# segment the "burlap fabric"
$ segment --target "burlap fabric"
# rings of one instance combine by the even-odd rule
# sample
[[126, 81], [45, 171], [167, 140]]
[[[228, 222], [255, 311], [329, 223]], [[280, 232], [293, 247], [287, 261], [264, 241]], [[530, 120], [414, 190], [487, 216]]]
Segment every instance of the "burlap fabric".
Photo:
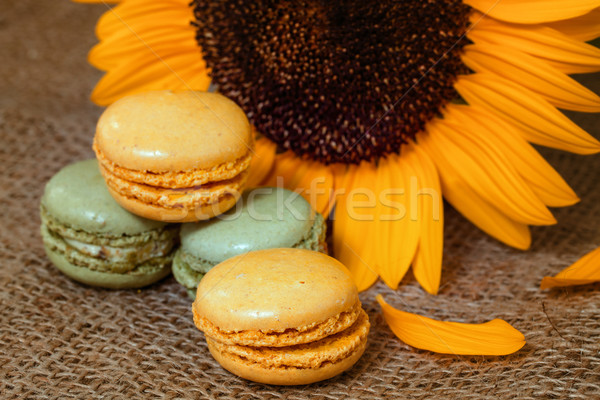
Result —
[[[92, 156], [91, 143], [95, 122], [101, 110], [88, 102], [88, 95], [101, 74], [86, 64], [86, 51], [94, 44], [93, 27], [104, 6], [85, 6], [62, 1], [0, 0], [0, 220], [0, 398], [201, 398], [218, 397], [235, 399], [288, 398], [391, 398], [524, 399], [557, 398], [582, 399], [600, 398], [600, 284], [542, 292], [537, 288], [542, 276], [555, 273], [600, 244], [600, 156], [575, 156], [553, 151], [543, 151], [583, 199], [577, 206], [555, 211], [559, 225], [533, 229], [533, 247], [528, 253], [509, 249], [484, 235], [454, 211], [447, 207], [443, 283], [439, 296], [427, 296], [409, 275], [395, 293], [379, 283], [361, 296], [373, 324], [368, 347], [362, 360], [349, 372], [328, 381], [304, 387], [270, 387], [241, 380], [221, 369], [209, 354], [202, 334], [193, 326], [187, 293], [171, 278], [141, 291], [114, 291], [94, 289], [70, 281], [51, 266], [44, 254], [39, 233], [38, 205], [44, 183], [65, 164]], [[416, 350], [398, 341], [385, 324], [373, 296], [380, 291], [395, 306], [441, 319], [479, 323], [497, 317], [508, 321], [524, 333], [528, 343], [519, 353], [504, 357], [459, 357]], [[599, 117], [572, 115], [585, 128], [600, 138]], [[600, 93], [600, 75], [585, 80], [587, 85]]]

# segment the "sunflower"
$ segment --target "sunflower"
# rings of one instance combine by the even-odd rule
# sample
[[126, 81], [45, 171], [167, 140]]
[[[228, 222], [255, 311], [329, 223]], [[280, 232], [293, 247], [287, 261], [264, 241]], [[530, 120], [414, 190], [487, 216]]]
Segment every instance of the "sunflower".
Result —
[[391, 289], [397, 287], [411, 265], [416, 279], [428, 293], [438, 292], [442, 264], [443, 210], [441, 196], [483, 231], [510, 246], [527, 250], [531, 241], [529, 225], [548, 225], [556, 223], [548, 207], [564, 207], [579, 201], [572, 189], [531, 145], [535, 144], [586, 155], [600, 151], [600, 143], [557, 110], [600, 112], [600, 98], [571, 78], [569, 74], [600, 71], [600, 50], [584, 42], [600, 36], [600, 0], [516, 0], [342, 1], [258, 2], [185, 0], [124, 0], [103, 15], [97, 25], [98, 44], [89, 51], [89, 63], [106, 72], [93, 91], [92, 101], [105, 106], [126, 95], [147, 90], [207, 90], [211, 83], [243, 108], [260, 135], [252, 168], [253, 183], [278, 184], [301, 191], [319, 211], [333, 219], [334, 255], [349, 267], [360, 290], [365, 290], [380, 277]]

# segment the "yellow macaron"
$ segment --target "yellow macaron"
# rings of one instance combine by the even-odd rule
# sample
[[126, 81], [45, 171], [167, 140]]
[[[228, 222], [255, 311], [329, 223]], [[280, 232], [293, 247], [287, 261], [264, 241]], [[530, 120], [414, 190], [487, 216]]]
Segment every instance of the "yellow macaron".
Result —
[[108, 107], [99, 119], [93, 146], [110, 193], [122, 206], [131, 212], [150, 219], [171, 222], [186, 222], [207, 219], [225, 212], [234, 205], [245, 184], [252, 153], [253, 139], [250, 125], [244, 113], [234, 102], [219, 94], [191, 91], [174, 93], [170, 91], [157, 91], [138, 94], [123, 98]]
[[368, 317], [361, 306], [356, 287], [346, 268], [336, 260], [324, 254], [308, 250], [287, 248], [254, 251], [231, 258], [211, 269], [200, 282], [192, 309], [196, 326], [205, 333], [208, 346], [214, 358], [227, 370], [246, 379], [269, 384], [286, 385], [306, 384], [330, 378], [348, 369], [358, 361], [365, 349], [370, 326]]

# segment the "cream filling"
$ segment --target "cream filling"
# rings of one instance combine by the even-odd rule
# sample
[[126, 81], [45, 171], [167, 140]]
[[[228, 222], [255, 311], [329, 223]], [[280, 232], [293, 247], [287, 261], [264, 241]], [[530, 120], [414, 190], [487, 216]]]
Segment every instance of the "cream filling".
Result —
[[135, 263], [141, 263], [153, 258], [167, 255], [171, 249], [172, 245], [172, 241], [151, 241], [140, 247], [117, 247], [102, 245], [95, 245], [68, 238], [62, 238], [67, 244], [80, 252], [89, 256], [106, 260], [113, 262], [129, 262], [135, 260]]

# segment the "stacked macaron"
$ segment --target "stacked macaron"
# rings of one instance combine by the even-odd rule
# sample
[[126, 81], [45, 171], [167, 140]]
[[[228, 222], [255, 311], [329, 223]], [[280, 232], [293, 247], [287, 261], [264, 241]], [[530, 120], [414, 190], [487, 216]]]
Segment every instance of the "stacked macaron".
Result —
[[370, 325], [368, 317], [361, 306], [356, 287], [346, 268], [332, 257], [316, 252], [299, 249], [269, 249], [243, 254], [229, 259], [209, 271], [199, 284], [195, 301], [192, 307], [195, 325], [204, 332], [210, 353], [224, 368], [237, 375], [256, 382], [281, 385], [306, 384], [330, 378], [353, 366], [365, 350]]
[[147, 218], [169, 222], [184, 222], [208, 219], [233, 207], [246, 182], [248, 169], [252, 155], [253, 138], [251, 128], [245, 114], [234, 102], [219, 94], [193, 91], [174, 93], [170, 91], [160, 91], [138, 94], [123, 98], [108, 107], [99, 120], [93, 146], [110, 192], [123, 207], [136, 214]]
[[326, 252], [326, 227], [323, 217], [314, 211], [306, 200], [297, 193], [281, 188], [268, 187], [251, 190], [244, 193], [237, 206], [217, 218], [206, 221], [183, 224], [180, 232], [181, 244], [175, 255], [173, 263], [173, 273], [177, 281], [188, 289], [189, 296], [194, 299], [197, 286], [203, 276], [214, 266], [227, 259], [249, 251], [273, 248], [299, 248]]

